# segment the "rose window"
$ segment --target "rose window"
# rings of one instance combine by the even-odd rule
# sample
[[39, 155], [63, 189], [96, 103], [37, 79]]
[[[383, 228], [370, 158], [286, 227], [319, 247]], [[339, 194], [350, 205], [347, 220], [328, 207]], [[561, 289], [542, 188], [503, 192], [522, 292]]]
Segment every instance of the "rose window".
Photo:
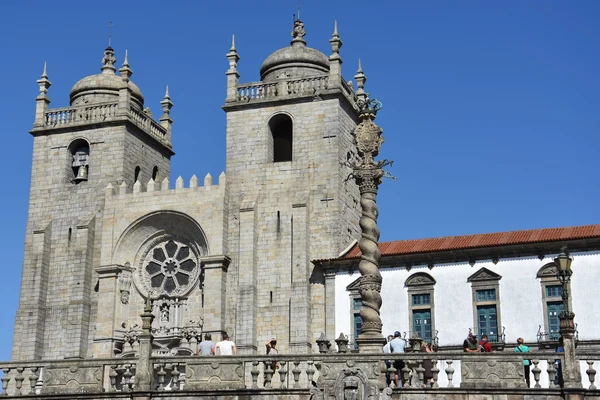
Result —
[[163, 294], [172, 295], [180, 295], [189, 290], [197, 280], [199, 276], [198, 259], [195, 253], [191, 250], [189, 246], [173, 240], [168, 240], [160, 243], [151, 248], [146, 254], [143, 260], [141, 272], [145, 286], [152, 295], [159, 295]]

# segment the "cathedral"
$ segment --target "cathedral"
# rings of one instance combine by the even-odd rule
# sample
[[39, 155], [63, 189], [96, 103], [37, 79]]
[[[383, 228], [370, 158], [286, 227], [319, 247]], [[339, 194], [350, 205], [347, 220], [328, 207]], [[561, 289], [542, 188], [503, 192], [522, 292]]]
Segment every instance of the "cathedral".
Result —
[[[476, 387], [492, 393], [499, 387], [525, 395], [524, 354], [514, 355], [514, 341], [526, 342], [540, 351], [555, 351], [559, 337], [566, 340], [565, 355], [534, 354], [528, 361], [536, 384], [553, 389], [547, 398], [561, 398], [554, 357], [564, 364], [566, 388], [595, 390], [599, 320], [585, 310], [596, 289], [600, 257], [600, 225], [398, 241], [377, 244], [379, 236], [375, 195], [386, 162], [374, 162], [383, 138], [377, 126], [369, 161], [380, 171], [367, 199], [352, 177], [358, 161], [365, 159], [357, 129], [369, 102], [361, 65], [350, 83], [342, 75], [341, 41], [336, 25], [330, 40], [330, 56], [306, 45], [304, 23], [295, 20], [290, 45], [271, 53], [261, 65], [259, 82], [241, 83], [237, 67], [240, 58], [233, 39], [228, 54], [223, 109], [226, 114], [226, 170], [217, 177], [210, 176], [170, 179], [170, 161], [174, 155], [171, 111], [173, 104], [167, 87], [158, 119], [146, 108], [142, 91], [134, 82], [126, 51], [119, 65], [113, 47], [105, 48], [99, 73], [83, 77], [72, 86], [68, 107], [49, 109], [51, 82], [45, 68], [37, 84], [31, 182], [20, 300], [16, 317], [12, 357], [15, 362], [2, 367], [3, 394], [63, 393], [86, 393], [166, 390], [240, 390], [291, 390], [289, 395], [340, 399], [371, 398], [391, 399], [392, 389], [383, 384], [385, 374], [403, 373], [411, 389], [454, 388], [454, 371], [460, 376], [461, 395]], [[383, 365], [381, 329], [405, 341], [407, 351], [419, 352], [422, 341], [429, 342], [440, 355], [431, 360], [447, 366], [423, 385], [423, 356], [409, 355], [401, 372]], [[228, 334], [235, 342], [239, 356], [217, 361], [194, 356], [206, 333], [218, 340]], [[488, 336], [496, 352], [510, 353], [490, 359], [463, 358], [460, 345], [466, 336]], [[265, 341], [275, 338], [284, 357], [273, 361], [262, 356]], [[339, 354], [317, 355], [334, 352], [329, 341], [335, 338]], [[584, 350], [575, 357], [575, 344]], [[27, 378], [30, 391], [21, 388]], [[580, 372], [587, 362], [586, 377]]]
[[[240, 84], [237, 64], [239, 59], [234, 40], [227, 56], [229, 68], [226, 72], [226, 172], [216, 177], [169, 180], [172, 145], [171, 99], [167, 90], [161, 104], [163, 113], [157, 119], [145, 108], [143, 92], [134, 82], [126, 54], [119, 68], [113, 48], [105, 49], [100, 72], [80, 79], [71, 87], [69, 107], [49, 109], [51, 83], [45, 69], [39, 81], [33, 137], [32, 175], [20, 301], [15, 324], [13, 360], [106, 357], [126, 355], [129, 339], [136, 334], [145, 299], [151, 298], [154, 319], [155, 351], [159, 354], [190, 354], [191, 343], [200, 341], [200, 331], [217, 337], [226, 331], [235, 341], [240, 354], [253, 353], [268, 338], [276, 337], [284, 351], [308, 353], [325, 324], [325, 297], [323, 273], [311, 264], [312, 259], [337, 256], [358, 235], [359, 195], [355, 182], [346, 180], [350, 169], [344, 163], [356, 156], [351, 134], [357, 124], [356, 91], [342, 78], [340, 50], [342, 43], [336, 29], [330, 41], [332, 49], [330, 57], [306, 45], [304, 25], [298, 19], [293, 28], [291, 44], [266, 57], [260, 69], [261, 82]], [[356, 79], [362, 92], [365, 78], [360, 70]]]

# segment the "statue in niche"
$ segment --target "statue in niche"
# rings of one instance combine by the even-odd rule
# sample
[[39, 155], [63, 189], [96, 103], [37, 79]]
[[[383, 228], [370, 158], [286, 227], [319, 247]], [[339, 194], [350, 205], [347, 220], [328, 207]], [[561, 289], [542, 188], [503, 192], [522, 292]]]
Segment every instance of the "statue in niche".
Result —
[[166, 304], [162, 306], [160, 312], [160, 320], [161, 324], [167, 324], [169, 321], [169, 308]]

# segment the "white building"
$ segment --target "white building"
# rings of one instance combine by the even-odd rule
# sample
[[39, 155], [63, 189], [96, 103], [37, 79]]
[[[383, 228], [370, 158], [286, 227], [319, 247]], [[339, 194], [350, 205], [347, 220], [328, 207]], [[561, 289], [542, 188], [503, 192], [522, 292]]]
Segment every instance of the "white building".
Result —
[[[562, 289], [553, 260], [563, 247], [573, 257], [569, 304], [571, 310], [575, 312], [580, 348], [592, 347], [600, 343], [600, 319], [591, 304], [597, 293], [597, 283], [600, 276], [600, 225], [584, 226], [397, 241], [380, 243], [381, 257], [380, 266], [383, 279], [381, 316], [384, 336], [399, 330], [408, 337], [415, 334], [445, 349], [460, 349], [470, 330], [479, 335], [486, 333], [497, 349], [513, 347], [518, 337], [523, 337], [534, 349], [555, 349], [559, 335], [559, 313], [563, 308]], [[360, 331], [360, 297], [358, 293], [360, 250], [355, 243], [340, 258], [314, 261], [315, 265], [322, 267], [326, 278], [327, 308], [335, 317], [328, 320], [327, 337], [344, 333], [354, 339]]]

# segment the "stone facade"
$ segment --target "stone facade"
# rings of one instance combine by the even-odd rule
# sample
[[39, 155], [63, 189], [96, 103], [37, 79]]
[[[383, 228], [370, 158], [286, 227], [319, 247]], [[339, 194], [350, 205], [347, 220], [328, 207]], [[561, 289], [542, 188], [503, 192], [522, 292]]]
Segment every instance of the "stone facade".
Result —
[[[49, 109], [49, 89], [51, 84], [45, 70], [38, 82], [40, 93], [36, 100], [30, 203], [20, 303], [16, 320], [13, 360], [25, 360], [129, 356], [137, 354], [140, 341], [139, 316], [148, 297], [155, 317], [152, 327], [157, 354], [192, 354], [203, 332], [211, 332], [216, 339], [227, 330], [243, 354], [260, 352], [265, 338], [278, 337], [281, 350], [297, 353], [312, 352], [312, 345], [321, 332], [333, 332], [333, 315], [327, 311], [324, 271], [311, 265], [312, 258], [335, 257], [358, 236], [359, 196], [355, 183], [347, 179], [351, 171], [349, 164], [356, 156], [352, 133], [358, 121], [355, 91], [342, 79], [339, 34], [333, 33], [331, 58], [305, 45], [303, 24], [298, 21], [292, 43], [266, 59], [264, 82], [240, 84], [237, 69], [238, 55], [234, 43], [228, 55], [227, 98], [224, 108], [227, 115], [227, 173], [214, 180], [209, 174], [200, 182], [194, 175], [188, 184], [178, 177], [174, 185], [169, 181], [171, 148], [171, 100], [167, 91], [161, 103], [163, 114], [156, 122], [144, 108], [143, 92], [131, 81], [132, 72], [126, 55], [118, 74], [114, 49], [106, 48], [100, 73], [83, 78], [72, 87], [69, 108]], [[277, 133], [273, 131], [272, 118], [284, 115], [291, 121], [291, 158], [278, 161]]]

